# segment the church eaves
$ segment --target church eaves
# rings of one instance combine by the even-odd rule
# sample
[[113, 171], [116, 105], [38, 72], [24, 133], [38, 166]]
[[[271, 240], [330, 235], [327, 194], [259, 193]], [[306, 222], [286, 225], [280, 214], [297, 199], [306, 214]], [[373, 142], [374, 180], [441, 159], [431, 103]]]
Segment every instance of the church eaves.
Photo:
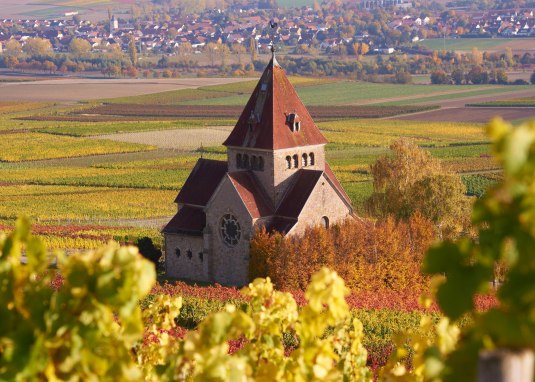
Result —
[[228, 147], [241, 147], [272, 150], [314, 145], [326, 144], [327, 141], [318, 128], [282, 69], [274, 57], [267, 66], [232, 132], [223, 144]]

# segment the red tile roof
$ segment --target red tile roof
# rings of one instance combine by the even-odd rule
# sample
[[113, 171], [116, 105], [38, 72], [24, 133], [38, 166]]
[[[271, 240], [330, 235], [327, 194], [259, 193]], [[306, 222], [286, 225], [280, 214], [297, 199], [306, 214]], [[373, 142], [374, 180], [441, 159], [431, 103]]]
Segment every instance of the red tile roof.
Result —
[[263, 189], [258, 183], [254, 175], [251, 171], [240, 171], [238, 172], [230, 173], [229, 177], [231, 181], [252, 217], [255, 218], [272, 215], [274, 210], [268, 198]]
[[336, 177], [332, 170], [328, 164], [329, 163], [325, 163], [325, 174], [328, 179], [339, 193], [340, 195], [349, 206], [353, 205], [352, 204], [351, 200]]
[[302, 170], [304, 169], [298, 171], [298, 173], [294, 175], [296, 178], [293, 184], [285, 196], [283, 200], [277, 209], [276, 215], [282, 217], [287, 217], [297, 219], [319, 179], [322, 176], [323, 172], [318, 170]]
[[187, 205], [180, 208], [178, 212], [164, 228], [161, 232], [166, 233], [183, 233], [193, 235], [202, 235], [202, 232], [206, 224], [206, 216], [202, 208], [192, 207]]
[[196, 164], [179, 193], [175, 200], [176, 203], [183, 204], [187, 204], [199, 206], [205, 206], [211, 197], [224, 176], [227, 172], [228, 168], [226, 161], [220, 161], [204, 159], [200, 158]]
[[276, 231], [285, 234], [289, 232], [297, 222], [297, 219], [280, 217], [276, 216], [269, 220], [265, 226], [267, 232], [272, 232]]
[[[286, 76], [283, 70], [273, 58], [266, 68], [231, 134], [224, 143], [225, 146], [243, 147], [263, 149], [279, 149], [311, 145], [325, 144], [328, 142], [315, 124], [309, 113]], [[301, 122], [299, 131], [292, 131], [288, 118], [291, 113], [298, 115]]]

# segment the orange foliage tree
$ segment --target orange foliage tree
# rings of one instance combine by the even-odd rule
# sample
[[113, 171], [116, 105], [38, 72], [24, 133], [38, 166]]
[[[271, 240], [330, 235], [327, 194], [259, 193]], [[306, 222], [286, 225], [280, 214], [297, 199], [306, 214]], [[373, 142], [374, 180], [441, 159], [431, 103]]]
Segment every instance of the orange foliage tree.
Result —
[[353, 291], [365, 290], [370, 291], [388, 290], [401, 291], [407, 289], [425, 290], [428, 279], [420, 273], [420, 267], [425, 251], [435, 239], [434, 224], [417, 213], [404, 221], [397, 221], [392, 217], [380, 222], [351, 219], [327, 229], [320, 227], [311, 227], [301, 236], [285, 237], [277, 232], [271, 234], [263, 230], [257, 231], [251, 243], [250, 278], [269, 276], [279, 289], [302, 289], [308, 284], [313, 273], [325, 266], [337, 271]]

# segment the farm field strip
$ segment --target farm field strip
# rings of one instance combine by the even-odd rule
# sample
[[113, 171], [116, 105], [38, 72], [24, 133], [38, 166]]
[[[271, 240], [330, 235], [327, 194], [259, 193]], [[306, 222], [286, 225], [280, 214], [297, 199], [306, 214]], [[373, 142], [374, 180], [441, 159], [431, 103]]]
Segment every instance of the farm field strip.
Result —
[[[473, 85], [469, 85], [470, 88], [465, 91], [455, 92], [447, 92], [435, 94], [431, 92], [428, 96], [422, 97], [406, 97], [387, 102], [381, 101], [377, 103], [377, 105], [386, 106], [395, 106], [415, 104], [427, 104], [436, 103], [439, 101], [461, 99], [475, 97], [484, 95], [508, 93], [516, 92], [520, 90], [524, 90], [529, 89], [529, 86], [522, 85], [514, 86], [490, 86], [486, 89], [472, 89]], [[375, 105], [375, 100], [371, 102]], [[465, 87], [467, 85], [459, 85]]]
[[431, 50], [464, 51], [470, 51], [475, 47], [481, 50], [491, 50], [499, 48], [504, 49], [506, 45], [516, 41], [516, 39], [508, 38], [495, 38], [491, 39], [471, 38], [446, 39], [438, 38], [433, 39], [426, 39], [418, 43], [426, 47]]
[[400, 137], [409, 137], [415, 139], [420, 145], [435, 146], [445, 146], [454, 143], [475, 143], [486, 142], [487, 139], [483, 130], [483, 125], [476, 124], [444, 123], [407, 122], [403, 121], [387, 120], [375, 120], [371, 121], [361, 120], [346, 120], [320, 123], [318, 125], [324, 132], [327, 139], [333, 143], [358, 145], [359, 146], [387, 146], [394, 140]]
[[[236, 79], [232, 82], [221, 84], [207, 85], [203, 85], [188, 89], [173, 90], [169, 91], [143, 95], [120, 97], [109, 99], [103, 99], [99, 102], [117, 104], [131, 104], [154, 105], [178, 105], [184, 102], [189, 101], [195, 102], [206, 99], [246, 95], [250, 95], [257, 83], [258, 79], [245, 79]], [[289, 79], [292, 84], [298, 88], [311, 86], [328, 83], [336, 82], [337, 80], [322, 78], [311, 78], [294, 76], [290, 76]]]
[[163, 148], [181, 150], [191, 150], [197, 149], [203, 146], [207, 146], [220, 145], [228, 136], [233, 126], [223, 126], [218, 129], [213, 127], [201, 129], [169, 130], [148, 132], [118, 134], [95, 136], [94, 139], [107, 139], [119, 142], [137, 143], [138, 144], [143, 143]]
[[105, 220], [130, 219], [144, 219], [159, 216], [172, 216], [176, 208], [173, 202], [176, 195], [176, 191], [144, 189], [121, 189], [97, 187], [50, 186], [36, 185], [3, 185], [0, 189], [0, 220], [14, 220], [17, 216], [24, 215], [37, 222], [55, 222], [68, 220], [73, 222], [93, 223]]
[[[463, 85], [407, 85], [381, 84], [347, 81], [338, 81], [338, 82], [309, 86], [298, 89], [300, 98], [307, 106], [312, 105], [349, 105], [357, 103], [361, 104], [368, 103], [383, 103], [387, 100], [420, 97], [434, 93], [444, 95], [467, 92], [480, 91], [488, 92], [495, 88], [495, 86], [489, 85], [476, 85], [468, 87]], [[225, 97], [185, 101], [180, 104], [189, 105], [244, 105], [249, 98], [249, 94], [244, 94]]]
[[0, 140], [0, 161], [14, 162], [23, 161], [91, 155], [153, 150], [155, 147], [143, 144], [119, 143], [107, 140], [94, 140], [38, 133], [28, 133], [17, 133], [9, 134], [9, 139]]
[[35, 129], [35, 131], [51, 134], [85, 137], [109, 134], [115, 134], [131, 132], [156, 131], [165, 130], [188, 129], [197, 129], [209, 126], [231, 125], [231, 120], [225, 120], [203, 121], [190, 120], [184, 121], [149, 121], [127, 122], [99, 123], [82, 124], [78, 123], [71, 123], [67, 124], [61, 123], [62, 126]]
[[531, 96], [533, 97], [528, 97], [508, 99], [491, 101], [483, 102], [479, 103], [469, 104], [466, 106], [475, 107], [535, 107], [535, 96]]
[[496, 107], [456, 107], [452, 108], [444, 108], [437, 110], [406, 115], [397, 117], [398, 120], [415, 121], [431, 121], [435, 123], [443, 121], [446, 122], [472, 122], [476, 123], [481, 122], [486, 122], [497, 116], [505, 120], [513, 121], [524, 118], [531, 118], [535, 117], [535, 108], [524, 108], [504, 107], [500, 108]]
[[[108, 117], [115, 120], [122, 116], [126, 119], [134, 117], [141, 118], [156, 118], [160, 119], [171, 118], [191, 118], [187, 120], [176, 121], [187, 126], [190, 120], [191, 126], [234, 125], [244, 109], [238, 105], [190, 105], [184, 106], [162, 105], [114, 104], [103, 104], [79, 111], [74, 115], [36, 116], [20, 119], [31, 120], [62, 121], [76, 120], [82, 122], [98, 118], [103, 121]], [[389, 117], [404, 114], [435, 109], [439, 107], [430, 105], [422, 106], [417, 105], [407, 106], [371, 106], [354, 105], [350, 106], [309, 106], [309, 112], [315, 120], [342, 118], [374, 118]], [[219, 118], [230, 118], [228, 119], [217, 119]]]
[[171, 91], [175, 92], [179, 89], [194, 89], [204, 86], [224, 84], [235, 82], [244, 82], [245, 78], [207, 78], [160, 80], [152, 79], [148, 80], [142, 79], [74, 79], [70, 78], [59, 80], [47, 80], [31, 82], [0, 83], [0, 102], [6, 101], [31, 102], [67, 102], [97, 100], [103, 99], [105, 93], [109, 99], [117, 97], [126, 97]]

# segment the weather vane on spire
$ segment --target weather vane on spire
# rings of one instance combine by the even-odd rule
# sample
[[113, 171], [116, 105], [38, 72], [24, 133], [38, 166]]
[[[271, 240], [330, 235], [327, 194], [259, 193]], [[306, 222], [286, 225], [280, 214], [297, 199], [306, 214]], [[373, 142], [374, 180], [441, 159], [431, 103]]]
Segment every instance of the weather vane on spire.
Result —
[[275, 53], [275, 35], [278, 25], [278, 23], [273, 20], [271, 20], [269, 24], [271, 28], [271, 34], [270, 32], [271, 38], [271, 50], [273, 57]]

